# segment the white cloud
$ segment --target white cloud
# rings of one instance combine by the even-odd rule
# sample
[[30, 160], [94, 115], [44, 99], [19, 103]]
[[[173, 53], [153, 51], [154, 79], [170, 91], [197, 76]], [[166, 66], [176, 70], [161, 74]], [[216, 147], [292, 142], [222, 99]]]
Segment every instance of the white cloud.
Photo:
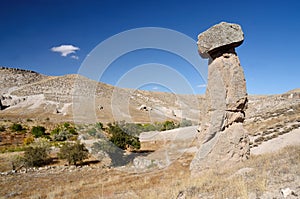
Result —
[[72, 55], [71, 58], [74, 59], [78, 60], [80, 58], [78, 56], [74, 55]]
[[159, 90], [159, 87], [155, 86], [151, 89], [155, 90]]
[[[61, 46], [53, 47], [51, 49], [52, 52], [56, 52], [61, 53], [61, 56], [65, 57], [70, 54], [75, 53], [76, 53], [77, 50], [80, 50], [80, 48], [72, 45], [59, 45]], [[76, 56], [75, 56], [75, 57], [79, 58]], [[72, 58], [74, 58], [73, 56]]]
[[204, 88], [208, 85], [204, 84], [201, 84], [196, 86], [199, 88]]

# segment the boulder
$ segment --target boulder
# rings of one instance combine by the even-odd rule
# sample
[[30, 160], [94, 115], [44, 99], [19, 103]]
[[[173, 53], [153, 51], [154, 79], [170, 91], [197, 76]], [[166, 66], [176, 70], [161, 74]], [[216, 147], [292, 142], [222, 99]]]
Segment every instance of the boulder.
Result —
[[197, 42], [200, 55], [204, 58], [209, 58], [209, 56], [213, 56], [216, 52], [218, 52], [234, 48], [242, 44], [242, 43], [244, 39], [244, 35], [240, 25], [230, 23], [222, 22], [210, 28], [204, 32], [198, 35], [198, 42]]

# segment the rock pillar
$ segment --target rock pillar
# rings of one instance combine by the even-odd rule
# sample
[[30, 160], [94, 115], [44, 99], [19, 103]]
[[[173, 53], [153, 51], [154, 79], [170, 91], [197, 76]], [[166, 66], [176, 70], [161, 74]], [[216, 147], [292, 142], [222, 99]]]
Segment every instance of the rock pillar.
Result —
[[231, 162], [243, 160], [248, 158], [250, 151], [248, 134], [243, 127], [243, 122], [245, 118], [245, 110], [247, 107], [247, 98], [246, 83], [243, 70], [238, 57], [235, 51], [235, 47], [240, 46], [245, 38], [240, 25], [223, 22], [210, 28], [198, 36], [198, 48], [200, 56], [204, 58], [209, 58], [208, 71], [208, 81], [205, 96], [205, 104], [199, 129], [198, 137], [199, 149], [190, 166], [192, 173], [196, 173], [212, 166], [220, 166]]

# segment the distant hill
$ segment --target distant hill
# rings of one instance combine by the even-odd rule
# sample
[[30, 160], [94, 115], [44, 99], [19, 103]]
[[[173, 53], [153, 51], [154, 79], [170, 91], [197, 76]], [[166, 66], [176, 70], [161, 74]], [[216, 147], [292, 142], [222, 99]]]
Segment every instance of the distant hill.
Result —
[[184, 118], [194, 121], [196, 124], [199, 120], [200, 108], [203, 97], [192, 95], [176, 95], [171, 93], [153, 92], [129, 89], [118, 88], [107, 84], [94, 81], [78, 75], [52, 76], [46, 76], [32, 71], [2, 67], [0, 69], [0, 81], [4, 82], [0, 88], [0, 99], [3, 105], [9, 108], [1, 111], [0, 119], [25, 119], [32, 118], [40, 120], [50, 120], [54, 122], [71, 121], [75, 119], [76, 122], [93, 123], [96, 121], [109, 122], [120, 120], [124, 120], [134, 122], [148, 122], [163, 121], [168, 119], [178, 121]]

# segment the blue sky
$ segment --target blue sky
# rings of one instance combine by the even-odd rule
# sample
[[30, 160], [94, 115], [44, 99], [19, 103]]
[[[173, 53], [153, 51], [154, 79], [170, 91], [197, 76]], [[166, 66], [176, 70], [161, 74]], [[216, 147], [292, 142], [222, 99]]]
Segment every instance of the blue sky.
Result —
[[[245, 36], [245, 42], [236, 49], [245, 72], [248, 92], [252, 94], [269, 94], [282, 93], [292, 89], [300, 87], [299, 47], [300, 41], [300, 5], [299, 1], [221, 1], [198, 1], [128, 0], [71, 1], [43, 0], [38, 1], [28, 0], [1, 0], [0, 15], [0, 65], [4, 66], [21, 68], [33, 70], [48, 75], [60, 75], [77, 73], [83, 61], [98, 44], [119, 33], [133, 28], [150, 27], [159, 27], [171, 29], [183, 33], [196, 41], [197, 35], [211, 26], [223, 21], [237, 23], [242, 26]], [[150, 63], [158, 63], [167, 65], [180, 73], [190, 82], [193, 93], [203, 93], [205, 89], [205, 82], [185, 60], [171, 53], [153, 49], [134, 51], [122, 56], [113, 63], [100, 80], [110, 84], [117, 84], [118, 80], [128, 71], [137, 66]], [[156, 90], [173, 90], [154, 83], [147, 85], [141, 85], [140, 88]], [[62, 45], [68, 45], [73, 52], [64, 54], [53, 51]]]

